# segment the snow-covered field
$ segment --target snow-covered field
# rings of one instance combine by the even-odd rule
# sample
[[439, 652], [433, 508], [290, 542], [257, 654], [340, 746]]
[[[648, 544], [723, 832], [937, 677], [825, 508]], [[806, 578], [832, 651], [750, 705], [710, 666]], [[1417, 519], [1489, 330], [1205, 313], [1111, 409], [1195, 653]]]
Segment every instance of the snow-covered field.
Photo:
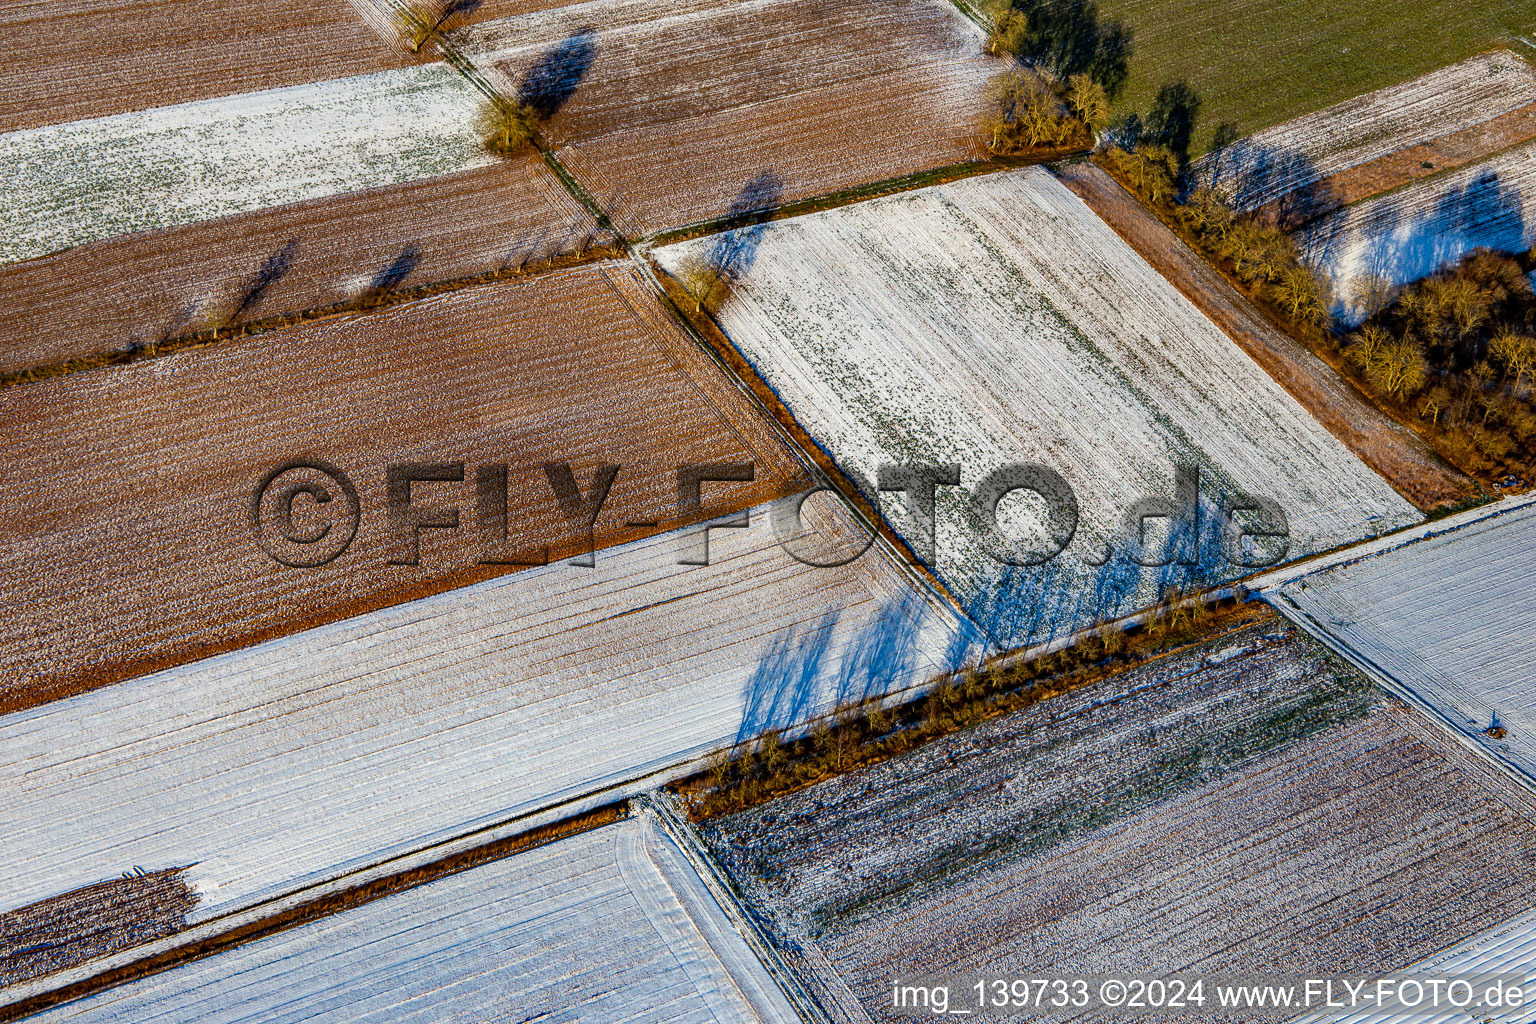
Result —
[[[1243, 493], [1275, 501], [1287, 519], [1292, 559], [1418, 521], [1418, 513], [1313, 419], [1246, 355], [1045, 169], [1026, 167], [738, 231], [740, 283], [717, 317], [731, 341], [837, 464], [874, 480], [879, 463], [959, 463], [962, 487], [939, 487], [936, 570], [983, 627], [1004, 643], [1020, 643], [1156, 600], [1160, 585], [1232, 579], [1249, 571], [1224, 560], [1214, 508]], [[980, 546], [968, 495], [984, 475], [1013, 462], [1042, 462], [1065, 477], [1082, 508], [1076, 534], [1064, 555], [1034, 570], [1008, 572]], [[1128, 561], [1127, 513], [1142, 499], [1174, 499], [1175, 462], [1199, 467], [1202, 499], [1200, 565], [1147, 568]], [[1043, 536], [1044, 517], [1017, 497], [1006, 500], [999, 515], [1008, 531]], [[653, 251], [667, 269], [722, 244], [718, 236]], [[1150, 520], [1142, 561], [1156, 561], [1158, 521]], [[893, 513], [902, 497], [888, 493], [883, 506], [899, 531], [912, 525]], [[1119, 552], [1100, 569], [1107, 542]]]
[[[1379, 690], [1281, 618], [1273, 617], [874, 765], [704, 825], [702, 831], [743, 894], [831, 1004], [846, 985], [874, 1021], [906, 1020], [890, 1008], [890, 978], [1009, 967], [1052, 975], [1142, 973], [1352, 975], [1395, 971], [1536, 907], [1536, 797], [1461, 747], [1440, 727]], [[1233, 1018], [1208, 1011], [1179, 1019], [1215, 1022]], [[1101, 1012], [1071, 1019], [1119, 1020]]]
[[1292, 580], [1265, 594], [1270, 603], [1389, 685], [1428, 708], [1468, 742], [1508, 764], [1536, 785], [1536, 686], [1532, 685], [1531, 665], [1536, 662], [1536, 500], [1505, 501], [1444, 529]]
[[1195, 163], [1199, 177], [1216, 185], [1241, 209], [1255, 209], [1311, 182], [1376, 159], [1413, 144], [1430, 141], [1484, 123], [1536, 101], [1536, 67], [1507, 49], [1481, 54], [1401, 84], [1374, 91], [1259, 132]]
[[377, 186], [396, 184], [487, 164], [496, 159], [482, 148], [472, 123], [480, 96], [454, 69], [440, 63], [194, 102], [0, 135], [0, 164], [7, 168], [6, 188], [0, 191], [0, 220], [9, 226], [0, 241], [0, 262], [10, 262], [121, 234], [174, 225]]
[[[781, 551], [770, 524], [774, 505], [751, 509], [751, 528], [710, 531], [710, 566], [679, 566], [682, 538], [676, 532], [598, 552], [595, 570], [560, 564], [531, 569], [41, 706], [0, 719], [0, 815], [7, 823], [0, 912], [139, 867], [194, 865], [186, 876], [202, 899], [191, 919], [201, 920], [672, 766], [765, 728], [801, 721], [841, 699], [925, 682], [955, 654], [958, 618], [914, 591], [907, 576], [875, 548], [841, 568], [810, 568]], [[862, 536], [824, 494], [805, 505], [804, 522], [819, 532], [818, 561], [839, 548], [828, 538]]]
[[[1536, 981], [1536, 913], [1528, 913], [1502, 923], [1409, 967], [1394, 972], [1395, 977], [1442, 978], [1471, 975], [1514, 974]], [[1480, 1009], [1477, 1014], [1446, 1009], [1439, 1013], [1423, 1012], [1412, 1017], [1419, 1024], [1528, 1024], [1536, 1020], [1536, 1001], [1524, 1001], [1524, 1005]], [[1398, 1024], [1402, 1019], [1402, 1012], [1359, 1010], [1351, 1012], [1313, 1013], [1295, 1019], [1294, 1024]], [[1458, 989], [1456, 999], [1465, 998], [1462, 990]]]
[[1417, 182], [1397, 191], [1345, 207], [1306, 226], [1295, 236], [1307, 260], [1329, 277], [1335, 294], [1336, 313], [1355, 324], [1365, 317], [1360, 289], [1365, 280], [1375, 276], [1400, 285], [1426, 277], [1480, 246], [1520, 252], [1536, 243], [1536, 142], [1506, 151], [1485, 161]]
[[145, 1024], [326, 1021], [330, 1024], [386, 1020], [393, 1022], [587, 1020], [698, 1024], [757, 1021], [787, 1024], [798, 1021], [793, 1009], [728, 921], [682, 853], [649, 817], [641, 816], [544, 845], [55, 1008], [31, 1019], [41, 1022], [130, 1021]]

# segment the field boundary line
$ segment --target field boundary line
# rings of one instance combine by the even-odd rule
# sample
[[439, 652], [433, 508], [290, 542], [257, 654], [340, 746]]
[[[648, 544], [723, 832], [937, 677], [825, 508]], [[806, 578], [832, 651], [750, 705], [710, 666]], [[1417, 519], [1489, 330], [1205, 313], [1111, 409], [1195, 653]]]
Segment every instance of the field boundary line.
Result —
[[1451, 533], [1484, 520], [1518, 511], [1536, 504], [1536, 490], [1522, 495], [1507, 495], [1441, 518], [1429, 520], [1369, 539], [1330, 550], [1248, 578], [1244, 583], [1249, 589], [1265, 594], [1304, 577], [1389, 552], [1410, 544]]
[[1523, 792], [1536, 793], [1536, 780], [1512, 764], [1501, 759], [1468, 736], [1462, 727], [1413, 688], [1398, 679], [1363, 653], [1318, 622], [1312, 615], [1277, 591], [1264, 595], [1264, 600], [1282, 616], [1352, 666], [1385, 691], [1403, 700], [1426, 717], [1458, 744], [1516, 783]]
[[635, 799], [643, 814], [650, 816], [678, 848], [699, 877], [708, 892], [803, 1020], [810, 1024], [833, 1024], [832, 1020], [818, 1004], [796, 972], [788, 965], [754, 915], [744, 902], [738, 889], [711, 856], [693, 828], [677, 814], [671, 797], [662, 790], [643, 794]]
[[542, 274], [579, 267], [609, 259], [622, 259], [625, 250], [620, 246], [607, 244], [590, 246], [580, 252], [555, 255], [517, 267], [501, 269], [417, 285], [385, 293], [364, 305], [351, 300], [292, 311], [235, 325], [180, 335], [160, 342], [106, 350], [17, 370], [0, 372], [0, 391], [107, 367], [137, 363], [308, 324], [352, 316], [367, 316], [399, 306], [466, 289], [503, 282], [527, 279]]
[[[693, 341], [717, 365], [799, 459], [810, 481], [836, 496], [860, 528], [870, 533], [874, 542], [929, 605], [941, 607], [963, 625], [981, 635], [979, 628], [935, 575], [919, 566], [914, 555], [881, 517], [867, 515], [862, 498], [840, 472], [829, 471], [823, 460], [831, 465], [831, 457], [817, 446], [815, 451], [809, 450], [796, 433], [797, 428], [815, 446], [815, 439], [795, 422], [795, 430], [786, 425], [776, 410], [765, 401], [758, 389], [762, 388], [774, 395], [792, 421], [793, 416], [768, 383], [752, 372], [745, 358], [736, 353], [746, 368], [745, 374], [726, 359], [683, 311], [647, 256], [650, 244], [643, 243], [631, 251], [630, 256]], [[736, 351], [722, 331], [718, 331], [724, 343]]]
[[1046, 150], [1024, 157], [991, 157], [980, 160], [971, 160], [837, 190], [756, 210], [713, 218], [655, 232], [636, 241], [636, 245], [643, 250], [670, 245], [743, 227], [796, 217], [979, 176], [1004, 172], [1022, 167], [1086, 158], [1090, 151], [1086, 149]]
[[0, 990], [0, 1021], [11, 1021], [238, 947], [467, 870], [620, 821], [631, 815], [627, 797], [612, 797], [599, 790], [591, 795], [541, 809], [451, 840], [425, 847], [243, 909], [192, 925], [177, 933]]

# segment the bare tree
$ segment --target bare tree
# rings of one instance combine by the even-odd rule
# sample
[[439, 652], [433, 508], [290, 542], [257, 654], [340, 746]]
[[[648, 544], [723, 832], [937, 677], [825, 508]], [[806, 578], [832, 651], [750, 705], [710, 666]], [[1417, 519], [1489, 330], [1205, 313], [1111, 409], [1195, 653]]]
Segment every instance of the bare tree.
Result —
[[1514, 377], [1513, 390], [1517, 398], [1523, 389], [1527, 377], [1536, 373], [1536, 337], [1504, 331], [1493, 338], [1489, 346], [1489, 355], [1504, 368], [1506, 374]]
[[1366, 369], [1367, 380], [1380, 392], [1398, 401], [1402, 401], [1410, 397], [1422, 388], [1427, 378], [1427, 365], [1422, 348], [1413, 339], [1405, 338], [1389, 342], [1382, 346]]
[[1008, 2], [989, 4], [986, 12], [990, 20], [985, 47], [986, 52], [996, 56], [1017, 55], [1027, 38], [1029, 29], [1028, 17], [1021, 11], [1014, 10]]
[[503, 99], [491, 99], [487, 98], [477, 113], [477, 126], [484, 144], [492, 152], [505, 155], [515, 153], [534, 142], [537, 134], [537, 115], [526, 105]]
[[1110, 114], [1109, 101], [1103, 86], [1085, 74], [1078, 73], [1070, 76], [1067, 102], [1074, 115], [1093, 131], [1098, 132], [1108, 123]]
[[701, 254], [690, 254], [678, 265], [676, 277], [694, 301], [694, 312], [717, 312], [731, 292], [732, 282], [720, 267]]

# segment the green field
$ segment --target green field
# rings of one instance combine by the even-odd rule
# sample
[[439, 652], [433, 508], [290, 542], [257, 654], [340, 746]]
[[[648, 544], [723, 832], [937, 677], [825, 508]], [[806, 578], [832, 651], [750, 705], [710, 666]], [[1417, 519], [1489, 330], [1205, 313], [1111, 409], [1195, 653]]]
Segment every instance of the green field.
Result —
[[1208, 150], [1216, 125], [1231, 121], [1243, 135], [1357, 95], [1403, 81], [1496, 46], [1507, 46], [1535, 60], [1536, 48], [1518, 39], [1521, 35], [1536, 43], [1536, 5], [1527, 0], [1335, 0], [1321, 3], [1315, 0], [1098, 0], [1102, 21], [1124, 20], [1134, 34], [1129, 76], [1115, 104], [1116, 113], [1147, 112], [1160, 86], [1185, 78], [1202, 100], [1190, 155]]

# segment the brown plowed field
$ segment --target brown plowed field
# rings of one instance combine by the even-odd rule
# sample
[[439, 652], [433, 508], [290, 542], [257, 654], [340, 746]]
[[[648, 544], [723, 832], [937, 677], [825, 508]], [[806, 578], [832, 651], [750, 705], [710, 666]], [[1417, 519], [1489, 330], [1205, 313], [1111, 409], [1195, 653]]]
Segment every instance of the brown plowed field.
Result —
[[1085, 162], [1059, 167], [1058, 176], [1160, 273], [1196, 305], [1340, 441], [1420, 509], [1428, 510], [1465, 500], [1478, 492], [1475, 483], [1439, 458], [1416, 434], [1371, 404], [1323, 360], [1270, 322], [1253, 304], [1151, 213], [1101, 170]]
[[544, 127], [546, 141], [629, 237], [982, 157], [976, 133], [983, 82], [1003, 65], [981, 53], [979, 31], [943, 0], [882, 0], [854, 5], [821, 0], [776, 0], [754, 4], [688, 0], [681, 5], [650, 0], [604, 0], [522, 18], [483, 23], [456, 34], [455, 44], [501, 74], [510, 89], [526, 85], [531, 67], [544, 68], [535, 80], [565, 83], [548, 91], [556, 111]]
[[[0, 0], [0, 37], [6, 41], [6, 59], [0, 66], [0, 133], [249, 91], [298, 85], [403, 66], [421, 59], [397, 52], [347, 0], [258, 2], [246, 0], [194, 5], [171, 0], [63, 0], [54, 4], [31, 0]], [[490, 0], [454, 24], [516, 14], [534, 4], [505, 0]]]
[[0, 373], [156, 342], [214, 328], [365, 299], [385, 287], [408, 288], [517, 267], [523, 263], [611, 241], [535, 154], [515, 160], [426, 180], [266, 209], [261, 211], [111, 239], [0, 268], [0, 289], [12, 314], [0, 324]]
[[[9, 637], [0, 654], [0, 712], [513, 570], [516, 566], [481, 564], [481, 526], [500, 527], [498, 514], [480, 515], [480, 464], [507, 463], [505, 541], [497, 544], [494, 559], [567, 558], [586, 549], [586, 537], [563, 519], [543, 464], [569, 462], [581, 494], [588, 497], [598, 463], [621, 465], [593, 532], [599, 549], [679, 525], [677, 465], [686, 462], [754, 462], [755, 482], [703, 484], [703, 519], [788, 493], [798, 465], [742, 394], [668, 316], [631, 265], [602, 263], [449, 293], [364, 316], [312, 323], [144, 362], [88, 372], [0, 392], [0, 434], [7, 452], [0, 475], [8, 542], [0, 556], [0, 613]], [[289, 568], [265, 554], [253, 525], [253, 502], [269, 472], [296, 462], [330, 464], [354, 483], [359, 511], [355, 539], [333, 561], [315, 568]], [[411, 508], [459, 512], [460, 528], [421, 530], [418, 565], [389, 564], [409, 557], [411, 529], [387, 515], [386, 466], [408, 463], [464, 463], [463, 480], [411, 484]], [[346, 485], [322, 482], [324, 494], [290, 498], [291, 536], [346, 538]], [[283, 485], [303, 481], [279, 476], [262, 513], [269, 545], [279, 535]]]

